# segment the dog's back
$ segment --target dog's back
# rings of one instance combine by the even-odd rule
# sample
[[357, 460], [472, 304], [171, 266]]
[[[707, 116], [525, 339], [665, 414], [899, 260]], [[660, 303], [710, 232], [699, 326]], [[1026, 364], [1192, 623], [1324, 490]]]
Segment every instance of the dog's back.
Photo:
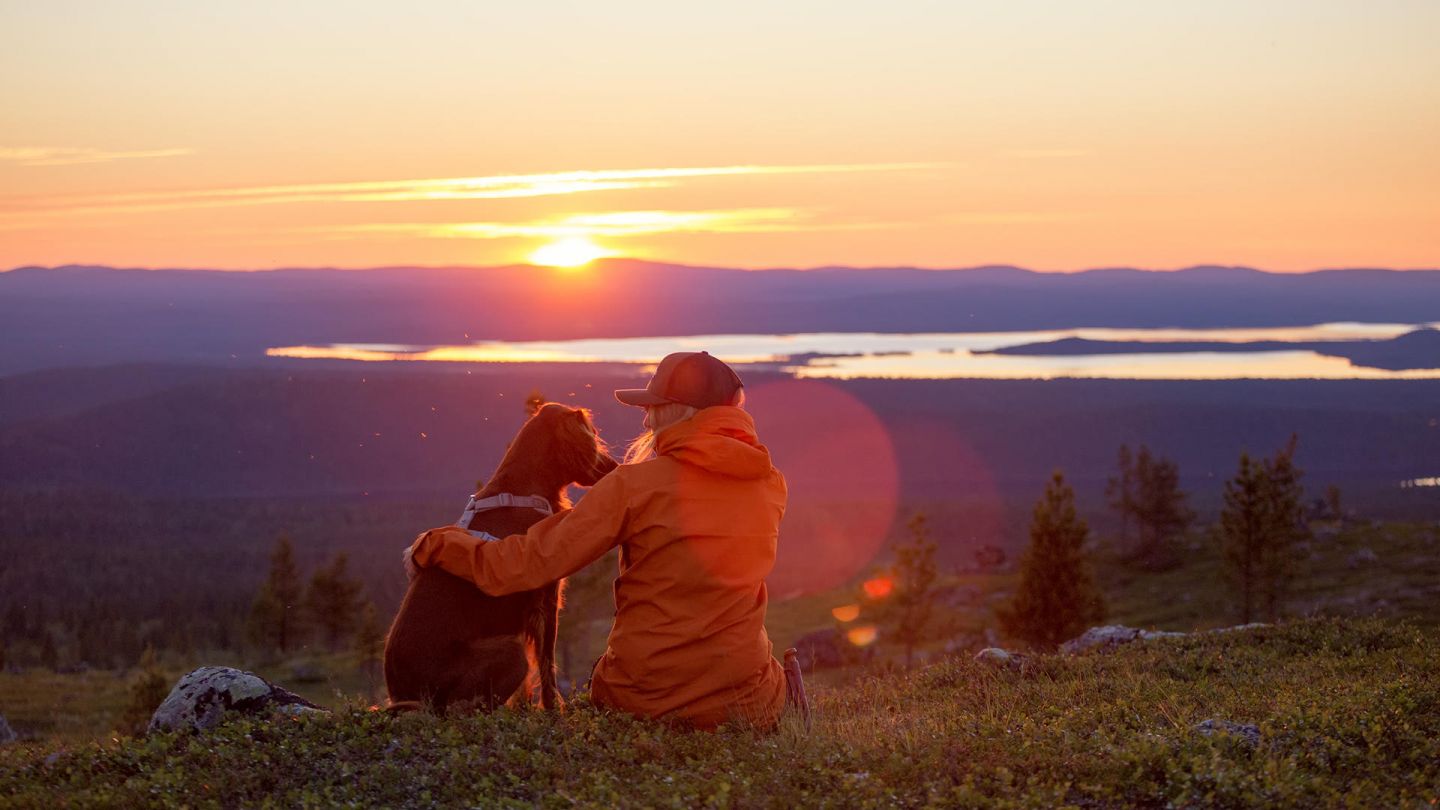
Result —
[[[436, 568], [423, 569], [410, 583], [387, 639], [385, 651], [385, 684], [392, 704], [415, 702], [432, 704], [442, 712], [447, 704], [463, 696], [454, 695], [457, 667], [463, 667], [476, 656], [476, 643], [488, 643], [487, 652], [494, 653], [498, 639], [505, 656], [513, 658], [517, 649], [528, 673], [529, 649], [536, 641], [534, 628], [546, 601], [545, 588], [497, 597], [488, 596], [472, 584]], [[508, 507], [477, 515], [469, 528], [501, 537], [523, 532], [544, 516], [532, 508]], [[512, 661], [505, 671], [512, 674], [516, 664]]]

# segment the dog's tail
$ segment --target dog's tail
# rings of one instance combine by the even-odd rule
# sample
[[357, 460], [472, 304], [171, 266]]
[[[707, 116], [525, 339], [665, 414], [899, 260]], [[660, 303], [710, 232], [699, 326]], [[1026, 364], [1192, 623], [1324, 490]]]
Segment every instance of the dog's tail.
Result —
[[424, 703], [420, 701], [410, 700], [404, 701], [391, 701], [384, 711], [388, 714], [392, 716], [411, 712], [424, 711], [425, 707]]

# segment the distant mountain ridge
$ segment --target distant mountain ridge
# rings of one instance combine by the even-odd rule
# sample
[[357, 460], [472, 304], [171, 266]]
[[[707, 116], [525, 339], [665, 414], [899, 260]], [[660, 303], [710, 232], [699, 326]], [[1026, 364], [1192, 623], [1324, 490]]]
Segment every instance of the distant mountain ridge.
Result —
[[[952, 273], [1041, 276], [1075, 276], [1091, 274], [1140, 274], [1149, 275], [1186, 274], [1304, 276], [1320, 273], [1409, 273], [1440, 272], [1440, 268], [1371, 268], [1367, 267], [1317, 268], [1308, 271], [1288, 272], [1270, 271], [1245, 265], [1192, 265], [1178, 268], [1098, 267], [1067, 271], [1040, 271], [1015, 265], [981, 265], [953, 267], [822, 265], [813, 267], [730, 268], [712, 265], [695, 265], [624, 258], [603, 258], [592, 262], [591, 267], [643, 266], [668, 269], [711, 270], [742, 273], [913, 272], [932, 274]], [[121, 267], [110, 265], [68, 264], [64, 265], [23, 265], [0, 271], [0, 275], [9, 272], [59, 272], [84, 271], [237, 273], [242, 274], [271, 273], [322, 272], [360, 273], [398, 270], [408, 272], [445, 271], [479, 272], [505, 270], [548, 270], [548, 267], [524, 264], [500, 265], [379, 265], [371, 267], [348, 268], [328, 266], [307, 266], [239, 269], [172, 267]]]
[[279, 269], [250, 272], [120, 269], [96, 266], [24, 267], [0, 274], [0, 375], [49, 367], [135, 362], [171, 362], [232, 365], [264, 363], [264, 349], [284, 345], [346, 343], [450, 344], [482, 339], [519, 340], [741, 333], [1006, 331], [1084, 327], [1181, 328], [1296, 326], [1339, 321], [1418, 323], [1440, 319], [1440, 270], [1324, 270], [1300, 274], [1269, 273], [1249, 268], [1201, 266], [1169, 272], [1118, 268], [1047, 274], [1004, 265], [937, 271], [903, 267], [742, 270], [611, 259], [579, 272], [519, 265], [488, 268]]

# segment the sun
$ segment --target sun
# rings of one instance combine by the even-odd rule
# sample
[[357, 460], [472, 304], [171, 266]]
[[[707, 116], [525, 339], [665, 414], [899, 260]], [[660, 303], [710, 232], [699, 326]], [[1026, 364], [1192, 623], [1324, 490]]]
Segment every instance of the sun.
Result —
[[583, 237], [567, 237], [540, 247], [531, 253], [529, 259], [532, 264], [560, 268], [579, 268], [596, 259], [610, 255], [610, 252]]

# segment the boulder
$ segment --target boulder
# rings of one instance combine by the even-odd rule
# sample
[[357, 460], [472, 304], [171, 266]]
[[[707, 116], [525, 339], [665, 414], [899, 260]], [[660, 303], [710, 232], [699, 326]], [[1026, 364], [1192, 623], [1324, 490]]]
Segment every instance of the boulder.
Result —
[[0, 715], [0, 745], [16, 742], [19, 738], [18, 734], [9, 724], [6, 720], [3, 715]]
[[[1184, 637], [1191, 634], [1169, 631], [1152, 631], [1118, 625], [1091, 628], [1079, 637], [1063, 643], [1060, 647], [1060, 653], [1071, 654], [1092, 650], [1104, 651], [1130, 642], [1166, 638]], [[1246, 624], [1208, 630], [1203, 633], [1223, 633], [1247, 630], [1270, 626], [1266, 623], [1253, 622]]]
[[976, 662], [998, 667], [1018, 667], [1024, 662], [1024, 656], [1014, 653], [998, 647], [988, 647], [979, 651], [974, 658]]
[[1072, 654], [1094, 649], [1108, 649], [1135, 641], [1171, 637], [1182, 637], [1184, 633], [1164, 631], [1151, 631], [1119, 625], [1091, 627], [1079, 637], [1063, 643], [1060, 647], [1061, 653]]
[[1204, 736], [1210, 736], [1220, 733], [1230, 735], [1242, 741], [1251, 748], [1258, 746], [1260, 742], [1260, 731], [1257, 726], [1225, 720], [1207, 719], [1191, 727], [1193, 731]]
[[204, 730], [215, 726], [229, 713], [264, 714], [276, 712], [292, 715], [326, 710], [252, 673], [226, 667], [201, 667], [182, 677], [151, 718], [147, 731], [166, 731], [184, 729]]

